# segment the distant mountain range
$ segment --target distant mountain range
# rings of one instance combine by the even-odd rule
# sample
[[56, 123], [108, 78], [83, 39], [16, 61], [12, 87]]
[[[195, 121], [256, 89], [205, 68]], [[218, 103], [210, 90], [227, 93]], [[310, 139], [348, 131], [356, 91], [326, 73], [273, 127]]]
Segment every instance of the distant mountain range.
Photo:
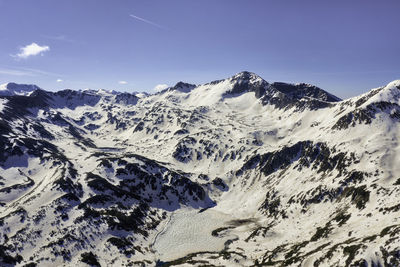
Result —
[[5, 96], [22, 95], [26, 96], [30, 94], [32, 92], [36, 90], [38, 90], [42, 89], [35, 85], [18, 84], [9, 82], [11, 83], [1, 84], [0, 87], [0, 96]]
[[199, 85], [181, 82], [156, 94], [123, 93], [101, 90], [64, 90], [56, 92], [45, 91], [34, 85], [2, 84], [0, 89], [0, 266], [307, 266], [400, 266], [400, 260], [400, 122], [400, 79], [356, 97], [343, 100], [311, 84], [270, 83], [253, 73], [244, 71], [229, 78]]

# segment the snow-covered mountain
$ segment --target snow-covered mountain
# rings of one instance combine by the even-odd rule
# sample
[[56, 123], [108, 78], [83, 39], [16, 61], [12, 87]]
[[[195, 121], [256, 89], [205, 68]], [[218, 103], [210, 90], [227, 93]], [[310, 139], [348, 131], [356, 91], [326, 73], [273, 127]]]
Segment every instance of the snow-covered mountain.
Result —
[[308, 84], [269, 83], [254, 73], [242, 72], [228, 78], [196, 86], [183, 82], [152, 95], [89, 90], [48, 92], [36, 87], [24, 96], [17, 93], [0, 96], [0, 262], [2, 266], [86, 266], [176, 266], [400, 266], [400, 145], [400, 79], [351, 99], [342, 100], [316, 86]]
[[28, 95], [32, 92], [40, 89], [38, 86], [34, 85], [22, 84], [10, 83], [0, 84], [0, 96], [6, 96], [19, 95], [23, 95], [27, 96]]

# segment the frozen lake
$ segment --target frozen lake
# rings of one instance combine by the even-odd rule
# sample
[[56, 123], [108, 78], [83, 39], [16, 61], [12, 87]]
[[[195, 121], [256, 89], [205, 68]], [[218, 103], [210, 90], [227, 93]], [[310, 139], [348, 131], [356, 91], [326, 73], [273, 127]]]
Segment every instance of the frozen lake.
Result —
[[161, 261], [170, 261], [194, 252], [209, 251], [219, 251], [223, 249], [226, 241], [233, 238], [233, 236], [224, 236], [219, 238], [211, 235], [212, 231], [218, 228], [227, 226], [227, 222], [233, 219], [232, 217], [223, 213], [216, 211], [212, 209], [208, 209], [203, 212], [199, 213], [199, 210], [184, 210], [173, 214], [165, 229], [158, 235], [153, 246], [157, 253]]

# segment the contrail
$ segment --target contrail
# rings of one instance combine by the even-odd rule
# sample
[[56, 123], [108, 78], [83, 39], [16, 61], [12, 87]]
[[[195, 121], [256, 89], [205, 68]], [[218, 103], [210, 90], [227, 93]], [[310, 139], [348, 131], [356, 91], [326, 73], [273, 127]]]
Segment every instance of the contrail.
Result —
[[163, 26], [148, 20], [142, 18], [134, 15], [132, 14], [129, 15], [129, 16], [136, 19], [146, 23], [162, 29], [167, 29]]

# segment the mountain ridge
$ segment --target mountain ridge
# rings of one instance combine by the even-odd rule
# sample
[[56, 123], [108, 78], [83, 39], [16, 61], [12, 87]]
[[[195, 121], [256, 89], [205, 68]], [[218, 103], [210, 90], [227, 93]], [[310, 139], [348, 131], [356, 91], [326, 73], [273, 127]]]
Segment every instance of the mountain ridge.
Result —
[[[237, 84], [246, 83], [250, 81], [252, 84], [256, 83], [260, 83], [260, 85], [269, 85], [269, 83], [256, 74], [251, 72], [246, 71], [242, 71], [226, 79], [218, 80], [203, 84], [204, 85], [216, 84], [226, 80], [230, 80], [232, 82]], [[6, 91], [9, 90], [13, 90], [17, 89], [29, 93], [36, 90], [42, 89], [36, 85], [20, 84], [9, 82], [1, 85], [2, 90]], [[55, 92], [68, 90], [75, 91], [80, 91], [88, 94], [107, 95], [115, 95], [125, 93], [129, 92], [121, 92], [113, 90], [107, 90], [101, 89], [97, 90], [89, 89], [80, 90], [66, 89], [62, 89]], [[194, 84], [186, 83], [181, 81], [176, 84], [160, 92], [160, 93], [164, 93], [168, 91], [178, 90], [182, 90], [182, 92], [189, 93], [193, 88], [198, 87]], [[310, 84], [302, 83], [295, 84], [287, 83], [275, 82], [275, 84], [290, 86], [298, 86], [314, 88], [324, 91], [316, 86]], [[237, 89], [233, 88], [232, 93], [237, 93]], [[10, 92], [10, 95], [14, 95], [16, 93]], [[130, 94], [138, 94], [134, 92]], [[340, 99], [336, 97], [336, 101]]]
[[[261, 98], [265, 95], [266, 86], [272, 88], [271, 95], [276, 94], [278, 92], [299, 100], [305, 97], [313, 98], [321, 101], [330, 102], [335, 102], [346, 101], [347, 99], [343, 100], [320, 88], [314, 85], [306, 83], [295, 83], [277, 82], [269, 83], [256, 74], [248, 71], [242, 71], [228, 78], [214, 81], [196, 86], [195, 84], [186, 83], [181, 81], [174, 85], [158, 93], [150, 94], [147, 93], [143, 96], [147, 96], [157, 94], [162, 94], [173, 91], [179, 91], [185, 93], [189, 93], [195, 88], [201, 86], [214, 85], [228, 80], [234, 83], [233, 88], [226, 93], [227, 95], [232, 94], [239, 94], [250, 91], [254, 91], [256, 95], [256, 98]], [[123, 92], [112, 90], [107, 90], [101, 89], [97, 90], [89, 89], [80, 90], [66, 89], [62, 89], [54, 92], [44, 90], [36, 85], [32, 84], [18, 84], [13, 82], [9, 82], [1, 85], [0, 96], [6, 96], [21, 95], [26, 96], [36, 90], [41, 90], [53, 94], [62, 94], [63, 91], [68, 92], [73, 92], [91, 95], [109, 96], [110, 95], [138, 95], [142, 97], [144, 93], [132, 92]], [[387, 87], [392, 84], [398, 84], [400, 80], [395, 80], [384, 86]], [[247, 84], [251, 81], [250, 89], [245, 86], [240, 89], [240, 87], [243, 83]], [[256, 90], [253, 85], [259, 83], [259, 86]]]

